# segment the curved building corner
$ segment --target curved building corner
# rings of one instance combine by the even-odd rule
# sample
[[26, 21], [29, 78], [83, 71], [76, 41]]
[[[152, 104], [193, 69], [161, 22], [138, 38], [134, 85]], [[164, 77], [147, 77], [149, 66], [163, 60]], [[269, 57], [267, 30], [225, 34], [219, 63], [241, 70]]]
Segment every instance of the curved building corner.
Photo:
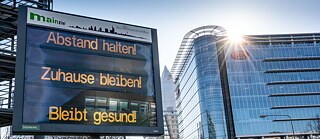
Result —
[[221, 49], [218, 47], [217, 42], [218, 38], [224, 35], [225, 31], [222, 27], [216, 26], [203, 26], [195, 29], [187, 33], [182, 42], [171, 72], [176, 79], [176, 83], [179, 84], [177, 90], [177, 104], [180, 138], [229, 138], [233, 136], [233, 132], [229, 126], [231, 122], [226, 114], [228, 109], [225, 104], [225, 97], [223, 91], [223, 84], [220, 75], [219, 57], [218, 53]]

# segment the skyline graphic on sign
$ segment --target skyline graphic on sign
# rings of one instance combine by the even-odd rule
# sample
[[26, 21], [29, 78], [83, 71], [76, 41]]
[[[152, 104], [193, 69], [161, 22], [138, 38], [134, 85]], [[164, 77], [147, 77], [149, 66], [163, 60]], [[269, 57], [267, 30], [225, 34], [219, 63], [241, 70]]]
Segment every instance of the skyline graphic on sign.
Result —
[[151, 37], [151, 29], [143, 27], [139, 27], [137, 26], [118, 23], [110, 21], [106, 21], [97, 19], [89, 18], [85, 18], [78, 16], [53, 12], [46, 11], [32, 8], [28, 8], [27, 23], [32, 24], [58, 28], [72, 30], [76, 31], [87, 32], [104, 35], [121, 38], [130, 39], [146, 42], [152, 42]]
[[113, 34], [119, 35], [132, 37], [137, 38], [145, 39], [146, 40], [147, 38], [135, 36], [133, 35], [129, 35], [128, 33], [124, 34], [126, 33], [120, 33], [116, 32], [114, 27], [112, 25], [112, 29], [99, 27], [94, 26], [86, 27], [73, 26], [69, 26], [69, 27], [74, 28], [86, 30], [96, 31], [97, 32], [101, 32]]

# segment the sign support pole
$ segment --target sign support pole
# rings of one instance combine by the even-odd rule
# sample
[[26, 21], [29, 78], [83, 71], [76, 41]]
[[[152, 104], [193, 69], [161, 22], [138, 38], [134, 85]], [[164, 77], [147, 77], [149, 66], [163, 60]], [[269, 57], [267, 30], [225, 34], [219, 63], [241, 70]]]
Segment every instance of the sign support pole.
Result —
[[90, 136], [90, 139], [100, 139], [100, 136]]
[[34, 139], [45, 139], [45, 136], [43, 135], [34, 135]]

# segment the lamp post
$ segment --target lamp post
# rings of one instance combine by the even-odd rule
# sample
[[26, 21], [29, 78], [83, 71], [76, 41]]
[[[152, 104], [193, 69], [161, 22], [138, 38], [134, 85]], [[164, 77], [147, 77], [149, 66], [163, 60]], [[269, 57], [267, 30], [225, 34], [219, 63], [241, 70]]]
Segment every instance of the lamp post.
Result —
[[295, 139], [295, 133], [293, 124], [292, 119], [290, 115], [261, 115], [258, 117], [263, 118], [265, 118], [269, 116], [285, 116], [289, 118], [291, 123], [292, 130], [293, 134], [293, 139]]

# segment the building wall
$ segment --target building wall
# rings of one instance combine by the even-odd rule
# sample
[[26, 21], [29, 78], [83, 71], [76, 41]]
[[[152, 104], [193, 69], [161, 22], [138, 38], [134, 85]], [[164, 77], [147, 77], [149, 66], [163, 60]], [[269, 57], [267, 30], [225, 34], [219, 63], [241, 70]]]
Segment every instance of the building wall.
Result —
[[[240, 44], [236, 45], [230, 45], [224, 48], [226, 58], [229, 87], [231, 96], [233, 115], [235, 125], [236, 135], [241, 136], [256, 135], [260, 136], [269, 134], [292, 134], [292, 130], [290, 121], [271, 121], [274, 120], [290, 120], [285, 116], [271, 116], [263, 119], [258, 116], [263, 114], [272, 115], [290, 115], [294, 121], [292, 121], [296, 134], [303, 133], [311, 133], [308, 125], [316, 115], [320, 113], [320, 89], [319, 85], [320, 77], [320, 43], [310, 42], [295, 43], [291, 42], [285, 44], [275, 43], [264, 45], [252, 45], [252, 44], [240, 46]], [[289, 36], [281, 36], [287, 38]]]
[[216, 39], [214, 35], [206, 35], [196, 38], [193, 42], [193, 52], [191, 57], [188, 62], [187, 66], [179, 78], [178, 82], [179, 86], [179, 90], [177, 96], [178, 100], [177, 104], [178, 112], [180, 138], [184, 138], [227, 138], [227, 133], [225, 118], [224, 106], [221, 86], [219, 68], [216, 44], [214, 43]]
[[166, 113], [168, 112], [164, 111], [163, 110], [163, 114], [164, 128], [164, 134], [161, 138], [160, 136], [159, 139], [170, 139], [170, 136], [168, 126], [166, 119]]
[[178, 125], [178, 121], [176, 111], [172, 111], [170, 112], [166, 112], [165, 116], [165, 120], [167, 125], [166, 124], [169, 133], [170, 139], [177, 139], [179, 138]]
[[178, 139], [178, 128], [177, 123], [178, 125], [177, 118], [177, 112], [175, 108], [176, 108], [175, 93], [176, 85], [175, 87], [174, 81], [167, 67], [165, 67], [162, 73], [161, 80], [162, 99], [163, 111], [164, 131], [163, 139]]

